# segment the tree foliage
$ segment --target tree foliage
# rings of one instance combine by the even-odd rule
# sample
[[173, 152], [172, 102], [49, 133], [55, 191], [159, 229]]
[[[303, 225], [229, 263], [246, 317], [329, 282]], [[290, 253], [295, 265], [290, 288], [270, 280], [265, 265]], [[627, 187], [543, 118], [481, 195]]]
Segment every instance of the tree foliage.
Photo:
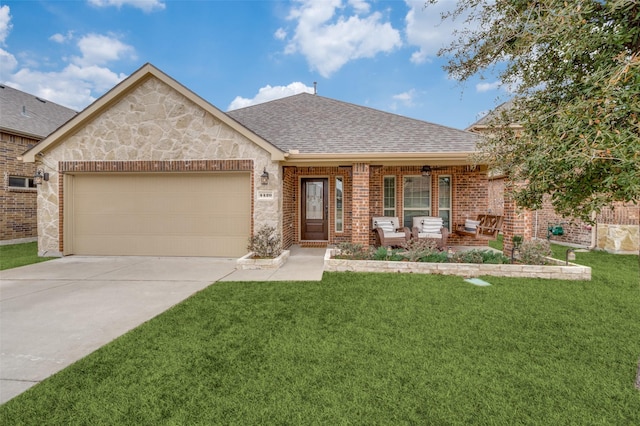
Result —
[[[442, 19], [465, 19], [465, 29], [458, 32], [454, 41], [438, 54], [448, 57], [447, 70], [460, 81], [490, 71], [498, 74], [503, 83], [511, 87], [515, 95], [512, 107], [505, 110], [493, 124], [492, 136], [484, 139], [480, 146], [485, 162], [509, 175], [511, 181], [526, 183], [514, 189], [516, 201], [523, 207], [538, 208], [545, 194], [549, 194], [552, 203], [558, 213], [590, 220], [590, 214], [615, 201], [639, 202], [640, 193], [640, 2], [636, 0], [459, 0], [455, 9], [444, 15]], [[517, 122], [521, 127], [507, 126]]]

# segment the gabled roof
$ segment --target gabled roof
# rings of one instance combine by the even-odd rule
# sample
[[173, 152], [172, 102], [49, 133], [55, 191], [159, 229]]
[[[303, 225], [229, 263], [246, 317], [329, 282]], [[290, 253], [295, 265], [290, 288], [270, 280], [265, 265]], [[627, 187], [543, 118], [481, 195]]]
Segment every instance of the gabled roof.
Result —
[[147, 63], [90, 105], [68, 122], [24, 154], [23, 161], [28, 162], [34, 162], [37, 153], [43, 152], [56, 146], [91, 120], [105, 111], [149, 78], [156, 78], [172, 88], [209, 113], [271, 154], [271, 158], [275, 161], [284, 160], [284, 153], [273, 145], [232, 119], [223, 112], [152, 65]]
[[44, 138], [78, 113], [71, 109], [2, 84], [0, 84], [0, 130], [9, 133], [20, 135], [39, 140]]
[[306, 93], [296, 95], [228, 112], [227, 114], [282, 150], [290, 153], [289, 159], [300, 158], [305, 156], [309, 158], [334, 157], [359, 157], [375, 155], [384, 158], [405, 156], [414, 158], [420, 154], [429, 154], [435, 157], [443, 157], [452, 156], [461, 159], [476, 151], [477, 135], [464, 131], [344, 102]]

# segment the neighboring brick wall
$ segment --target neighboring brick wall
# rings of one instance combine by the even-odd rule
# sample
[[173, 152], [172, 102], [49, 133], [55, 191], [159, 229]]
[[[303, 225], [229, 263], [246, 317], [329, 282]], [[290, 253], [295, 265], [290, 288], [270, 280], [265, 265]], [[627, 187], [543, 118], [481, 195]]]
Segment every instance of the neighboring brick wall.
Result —
[[0, 240], [4, 241], [28, 238], [35, 238], [37, 234], [37, 190], [33, 188], [18, 189], [9, 187], [9, 176], [26, 177], [33, 177], [36, 169], [34, 163], [24, 163], [16, 159], [39, 141], [37, 140], [0, 132], [0, 224]]

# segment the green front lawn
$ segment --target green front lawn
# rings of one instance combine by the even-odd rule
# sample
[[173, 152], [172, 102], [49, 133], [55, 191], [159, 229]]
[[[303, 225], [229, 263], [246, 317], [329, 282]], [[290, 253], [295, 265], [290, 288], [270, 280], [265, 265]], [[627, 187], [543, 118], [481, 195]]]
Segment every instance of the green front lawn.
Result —
[[637, 256], [617, 256], [604, 253], [578, 253], [578, 262], [594, 266], [592, 282], [484, 277], [492, 286], [476, 288], [458, 277], [400, 274], [326, 273], [322, 282], [216, 283], [0, 407], [0, 424], [396, 424], [625, 424], [640, 424], [640, 393], [634, 386], [640, 349], [640, 293]]
[[0, 245], [0, 270], [10, 269], [15, 267], [22, 266], [54, 259], [53, 257], [39, 257], [38, 255], [37, 242], [31, 242], [29, 243], [25, 243], [10, 245]]

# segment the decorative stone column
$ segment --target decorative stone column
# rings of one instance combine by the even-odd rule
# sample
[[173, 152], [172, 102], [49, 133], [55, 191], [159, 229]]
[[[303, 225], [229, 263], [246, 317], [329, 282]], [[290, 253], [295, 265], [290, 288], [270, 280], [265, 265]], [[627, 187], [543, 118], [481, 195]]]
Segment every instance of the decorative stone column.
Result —
[[354, 163], [352, 170], [353, 175], [352, 180], [352, 242], [355, 244], [362, 244], [366, 249], [369, 245], [370, 224], [369, 205], [369, 164], [363, 163]]

